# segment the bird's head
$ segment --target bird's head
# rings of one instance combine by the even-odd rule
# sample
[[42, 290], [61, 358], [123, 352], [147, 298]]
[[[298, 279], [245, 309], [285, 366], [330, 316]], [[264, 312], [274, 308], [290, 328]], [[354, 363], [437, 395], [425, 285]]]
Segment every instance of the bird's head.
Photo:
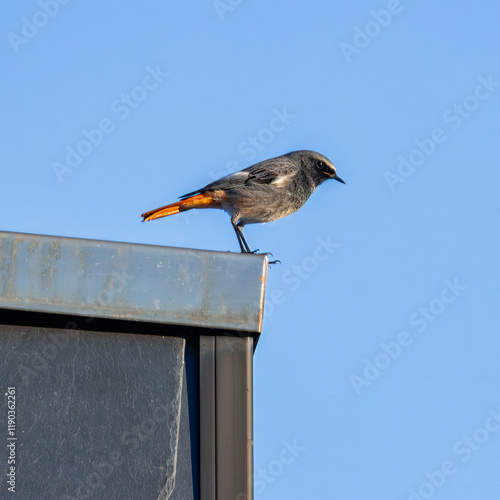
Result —
[[298, 151], [294, 153], [300, 157], [301, 163], [315, 182], [317, 186], [326, 180], [330, 179], [334, 179], [344, 184], [346, 183], [337, 175], [335, 167], [327, 157], [319, 153], [312, 151]]

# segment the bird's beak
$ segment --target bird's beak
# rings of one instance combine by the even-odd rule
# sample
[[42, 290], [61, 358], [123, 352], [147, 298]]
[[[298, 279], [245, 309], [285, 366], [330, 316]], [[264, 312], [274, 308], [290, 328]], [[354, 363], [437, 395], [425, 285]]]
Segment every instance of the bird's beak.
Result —
[[335, 176], [331, 177], [334, 179], [344, 184], [345, 184], [345, 181], [344, 181], [339, 177], [335, 174]]

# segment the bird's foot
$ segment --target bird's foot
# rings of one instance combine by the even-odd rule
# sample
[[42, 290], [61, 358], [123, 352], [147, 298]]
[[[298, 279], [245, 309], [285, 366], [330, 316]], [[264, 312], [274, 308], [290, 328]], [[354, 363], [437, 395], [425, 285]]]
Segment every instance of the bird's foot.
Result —
[[[251, 253], [255, 253], [258, 255], [274, 256], [273, 255], [271, 252], [257, 253], [255, 252], [258, 252], [256, 251]], [[281, 261], [279, 260], [268, 261], [269, 266], [279, 263], [281, 264]]]
[[[243, 252], [255, 255], [261, 255], [272, 256], [274, 255], [270, 252], [264, 252], [260, 253], [258, 248], [256, 250], [248, 252]], [[274, 265], [274, 264], [278, 263], [282, 264], [280, 260], [274, 260], [267, 263], [270, 265]]]

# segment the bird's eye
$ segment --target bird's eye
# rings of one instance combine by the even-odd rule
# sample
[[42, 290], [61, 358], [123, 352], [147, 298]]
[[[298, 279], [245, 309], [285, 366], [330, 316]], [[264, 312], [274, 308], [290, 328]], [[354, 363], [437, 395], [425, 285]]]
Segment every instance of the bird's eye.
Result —
[[318, 168], [322, 170], [326, 167], [324, 162], [320, 160], [319, 160], [316, 165], [317, 167]]

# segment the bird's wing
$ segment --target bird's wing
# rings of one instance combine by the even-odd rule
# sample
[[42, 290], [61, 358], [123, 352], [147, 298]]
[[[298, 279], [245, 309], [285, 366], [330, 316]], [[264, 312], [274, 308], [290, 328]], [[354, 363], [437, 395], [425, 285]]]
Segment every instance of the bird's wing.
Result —
[[277, 179], [280, 175], [278, 171], [274, 169], [270, 169], [263, 166], [262, 167], [253, 169], [247, 172], [248, 176], [244, 182], [245, 185], [254, 184], [270, 184]]
[[182, 201], [183, 200], [192, 196], [196, 195], [201, 194], [204, 192], [205, 192], [203, 188], [198, 190], [197, 190], [183, 195], [179, 197]]
[[245, 169], [228, 175], [209, 184], [199, 190], [183, 195], [181, 199], [194, 195], [214, 190], [228, 190], [235, 189], [252, 185], [279, 184], [284, 177], [289, 177], [295, 174], [297, 169], [295, 165], [285, 162], [276, 164], [276, 159], [261, 162]]
[[248, 177], [248, 173], [244, 171], [239, 171], [221, 178], [213, 182], [198, 190], [186, 194], [180, 197], [184, 199], [193, 195], [204, 193], [208, 191], [221, 190], [225, 190], [233, 188], [244, 185], [246, 180]]

